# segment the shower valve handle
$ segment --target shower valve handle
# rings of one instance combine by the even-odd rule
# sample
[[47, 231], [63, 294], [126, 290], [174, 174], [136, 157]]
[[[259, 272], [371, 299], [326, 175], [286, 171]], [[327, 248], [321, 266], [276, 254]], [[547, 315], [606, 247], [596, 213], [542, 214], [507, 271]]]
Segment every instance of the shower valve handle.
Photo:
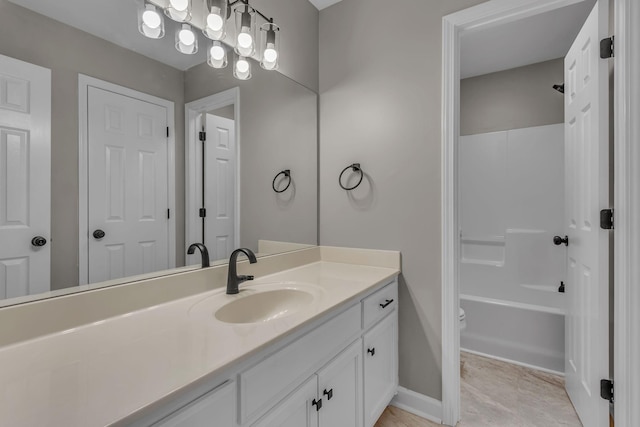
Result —
[[569, 242], [568, 236], [566, 236], [563, 238], [559, 236], [554, 236], [553, 241], [553, 243], [557, 246], [563, 244], [566, 246], [568, 246]]

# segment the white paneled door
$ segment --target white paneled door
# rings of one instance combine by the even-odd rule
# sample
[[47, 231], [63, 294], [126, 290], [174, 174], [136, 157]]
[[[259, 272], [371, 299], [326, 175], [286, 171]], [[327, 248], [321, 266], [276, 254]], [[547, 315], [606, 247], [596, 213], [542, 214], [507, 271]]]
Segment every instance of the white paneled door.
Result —
[[39, 293], [50, 290], [50, 239], [51, 139], [51, 73], [48, 69], [0, 55], [0, 299]]
[[169, 268], [168, 234], [169, 230], [168, 207], [168, 165], [167, 108], [149, 102], [90, 86], [88, 90], [88, 153], [89, 175], [88, 196], [89, 282], [91, 283], [157, 271]]
[[233, 120], [206, 113], [206, 139], [204, 146], [205, 167], [204, 172], [204, 205], [206, 209], [206, 218], [204, 224], [204, 242], [212, 254], [212, 260], [225, 259], [229, 257], [235, 246], [236, 168], [235, 125]]
[[609, 404], [600, 397], [600, 380], [609, 377], [609, 247], [610, 231], [600, 229], [599, 211], [609, 207], [609, 203], [608, 62], [599, 57], [599, 41], [607, 36], [608, 4], [607, 0], [599, 0], [578, 35], [565, 59], [565, 115], [566, 203], [565, 214], [568, 239], [568, 270], [566, 290], [567, 298], [565, 369], [567, 391], [585, 427], [599, 427], [608, 425]]

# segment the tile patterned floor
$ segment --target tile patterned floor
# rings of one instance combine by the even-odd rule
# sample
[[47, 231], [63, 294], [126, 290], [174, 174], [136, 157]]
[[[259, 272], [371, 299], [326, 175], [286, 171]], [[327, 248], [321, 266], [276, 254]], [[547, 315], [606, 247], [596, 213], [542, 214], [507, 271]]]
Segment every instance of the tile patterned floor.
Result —
[[[462, 420], [457, 427], [580, 427], [581, 425], [564, 389], [563, 379], [557, 376], [495, 360], [462, 352], [461, 357], [461, 374]], [[393, 407], [389, 407], [374, 427], [436, 427], [440, 425], [423, 419]]]

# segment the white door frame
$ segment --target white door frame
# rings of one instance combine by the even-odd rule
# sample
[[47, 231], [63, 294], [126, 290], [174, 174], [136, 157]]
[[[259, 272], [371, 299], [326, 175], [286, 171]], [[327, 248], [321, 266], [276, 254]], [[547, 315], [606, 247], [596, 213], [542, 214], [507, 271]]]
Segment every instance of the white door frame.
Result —
[[640, 66], [640, 3], [636, 0], [615, 0], [615, 58], [614, 81], [615, 110], [614, 125], [615, 143], [614, 154], [615, 174], [614, 199], [615, 203], [614, 260], [614, 369], [615, 391], [615, 423], [617, 427], [632, 427], [640, 425], [640, 369], [638, 362], [640, 355], [640, 270], [638, 263], [640, 256], [640, 152], [638, 144], [640, 140]]
[[201, 178], [196, 175], [197, 168], [195, 154], [198, 140], [197, 117], [201, 114], [230, 105], [234, 105], [235, 138], [236, 156], [236, 189], [234, 223], [234, 247], [240, 247], [240, 174], [241, 170], [240, 159], [241, 148], [240, 143], [240, 92], [239, 87], [235, 87], [186, 104], [185, 109], [185, 181], [186, 185], [185, 192], [185, 251], [191, 243], [199, 242], [200, 238], [194, 235], [196, 225], [193, 221], [197, 213], [194, 202], [200, 199], [196, 191], [196, 182]]
[[167, 124], [169, 128], [167, 162], [168, 160], [168, 203], [171, 214], [169, 219], [168, 244], [169, 268], [176, 268], [176, 226], [175, 222], [176, 214], [175, 187], [175, 122], [174, 103], [167, 100], [81, 74], [78, 74], [79, 91], [78, 106], [79, 128], [78, 162], [79, 170], [79, 285], [85, 285], [89, 283], [89, 271], [88, 267], [89, 253], [88, 248], [89, 242], [88, 205], [89, 201], [88, 190], [88, 87], [94, 87], [161, 106], [167, 108]]
[[[636, 327], [640, 322], [640, 288], [640, 268], [636, 265], [640, 255], [640, 151], [636, 142], [640, 140], [640, 127], [637, 119], [640, 115], [640, 30], [636, 24], [640, 19], [640, 6], [637, 0], [609, 0], [615, 2], [615, 104], [616, 116], [614, 125], [615, 139], [615, 204], [616, 210], [614, 282], [615, 292], [614, 348], [616, 391], [616, 427], [631, 427], [640, 425], [640, 409], [635, 405], [640, 399], [640, 367], [636, 364], [640, 357], [640, 335]], [[442, 263], [442, 422], [447, 425], [455, 425], [460, 418], [460, 384], [459, 277], [458, 256], [459, 252], [458, 167], [460, 80], [460, 37], [463, 33], [495, 26], [574, 4], [583, 0], [492, 0], [474, 7], [443, 17], [442, 96], [442, 144], [441, 148], [442, 184], [442, 233], [441, 237]]]

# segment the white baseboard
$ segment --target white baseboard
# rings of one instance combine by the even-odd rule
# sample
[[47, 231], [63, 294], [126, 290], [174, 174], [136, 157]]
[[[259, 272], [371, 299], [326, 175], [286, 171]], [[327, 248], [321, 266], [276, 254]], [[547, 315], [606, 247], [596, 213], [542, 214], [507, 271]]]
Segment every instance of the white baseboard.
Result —
[[390, 404], [398, 408], [418, 416], [440, 424], [442, 423], [442, 402], [427, 396], [407, 389], [403, 387], [398, 387], [398, 392]]

